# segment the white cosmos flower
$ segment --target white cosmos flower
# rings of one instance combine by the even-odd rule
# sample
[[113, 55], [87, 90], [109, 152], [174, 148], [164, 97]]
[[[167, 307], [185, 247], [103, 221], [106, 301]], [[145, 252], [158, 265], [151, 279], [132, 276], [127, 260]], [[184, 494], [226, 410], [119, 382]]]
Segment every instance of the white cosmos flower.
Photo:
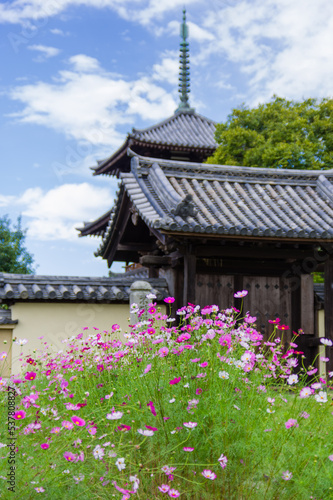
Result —
[[197, 425], [197, 423], [193, 422], [186, 422], [188, 423], [183, 423], [184, 426], [188, 428], [195, 428]]
[[332, 340], [324, 338], [321, 338], [320, 341], [323, 345], [329, 346], [329, 347], [333, 345], [333, 344]]
[[25, 345], [28, 341], [27, 339], [19, 339], [14, 342], [14, 343], [19, 345], [21, 346]]
[[98, 445], [94, 448], [93, 452], [94, 458], [97, 459], [102, 459], [105, 453], [104, 449], [99, 445]]
[[137, 432], [144, 436], [152, 436], [154, 435], [154, 431], [147, 429], [148, 430], [138, 429]]
[[126, 464], [124, 463], [125, 459], [126, 458], [118, 458], [116, 462], [115, 463], [115, 464], [117, 467], [119, 471], [120, 471], [126, 468]]
[[319, 393], [315, 395], [315, 398], [317, 402], [321, 402], [326, 403], [327, 401], [327, 393], [323, 391], [320, 391]]
[[169, 403], [173, 403], [177, 400], [174, 398], [173, 397], [170, 401], [169, 399]]
[[224, 371], [220, 371], [219, 373], [219, 377], [223, 379], [229, 379], [229, 375], [228, 372]]
[[298, 375], [296, 374], [292, 374], [294, 375], [290, 375], [287, 380], [287, 383], [290, 385], [296, 384], [298, 381]]
[[123, 414], [122, 412], [118, 411], [114, 412], [113, 412], [106, 415], [106, 418], [110, 420], [116, 420], [122, 418]]

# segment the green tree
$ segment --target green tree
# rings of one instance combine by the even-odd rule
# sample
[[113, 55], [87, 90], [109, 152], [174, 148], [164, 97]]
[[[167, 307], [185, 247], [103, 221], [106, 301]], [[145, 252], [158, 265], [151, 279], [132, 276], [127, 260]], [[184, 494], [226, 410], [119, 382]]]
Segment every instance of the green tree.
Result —
[[33, 265], [34, 260], [32, 255], [30, 255], [24, 245], [26, 235], [26, 231], [21, 228], [21, 218], [19, 217], [16, 224], [12, 230], [10, 218], [5, 214], [3, 217], [0, 217], [0, 272], [15, 273], [29, 274], [34, 272]]
[[324, 99], [320, 101], [313, 99], [308, 99], [301, 102], [290, 101], [274, 96], [271, 102], [249, 109], [243, 105], [237, 109], [233, 109], [226, 122], [217, 125], [216, 132], [216, 140], [219, 145], [214, 155], [208, 158], [207, 162], [217, 164], [272, 168], [305, 169], [333, 169], [333, 99]]

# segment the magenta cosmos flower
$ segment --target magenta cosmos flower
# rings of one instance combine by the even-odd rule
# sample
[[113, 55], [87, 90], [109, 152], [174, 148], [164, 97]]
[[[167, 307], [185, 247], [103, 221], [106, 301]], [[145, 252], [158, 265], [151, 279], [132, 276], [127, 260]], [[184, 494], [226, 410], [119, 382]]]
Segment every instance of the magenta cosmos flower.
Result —
[[194, 448], [190, 447], [184, 447], [183, 450], [187, 452], [191, 452], [194, 451]]
[[74, 415], [74, 416], [71, 417], [72, 422], [77, 425], [80, 426], [84, 426], [86, 424], [85, 420], [79, 417]]
[[64, 455], [63, 455], [66, 460], [70, 462], [75, 462], [77, 458], [73, 453], [69, 452], [65, 452]]
[[181, 377], [177, 377], [177, 378], [170, 380], [169, 384], [172, 385], [178, 384], [181, 380]]
[[241, 298], [245, 297], [248, 293], [248, 291], [246, 290], [241, 290], [243, 291], [239, 291], [234, 294], [234, 297], [237, 298]]
[[151, 408], [150, 409], [153, 415], [155, 416], [157, 415], [154, 405], [152, 401], [149, 401], [149, 403], [147, 403], [147, 406]]
[[25, 376], [25, 379], [28, 380], [34, 380], [36, 377], [36, 373], [34, 372], [27, 372]]
[[40, 445], [43, 450], [48, 449], [49, 448], [49, 444], [45, 443], [43, 443]]
[[22, 410], [20, 411], [18, 411], [14, 413], [14, 419], [20, 420], [25, 418], [26, 416], [26, 412]]
[[166, 297], [164, 300], [164, 302], [170, 304], [175, 302], [175, 298], [173, 297]]

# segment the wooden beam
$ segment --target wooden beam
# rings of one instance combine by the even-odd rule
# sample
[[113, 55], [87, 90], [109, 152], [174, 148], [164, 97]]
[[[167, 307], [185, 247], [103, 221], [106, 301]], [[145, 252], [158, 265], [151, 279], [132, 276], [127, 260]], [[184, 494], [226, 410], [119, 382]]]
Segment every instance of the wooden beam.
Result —
[[184, 275], [183, 298], [183, 305], [187, 305], [188, 302], [195, 304], [196, 272], [196, 259], [195, 255], [187, 253], [184, 257]]
[[[326, 260], [325, 265], [324, 286], [325, 290], [324, 309], [325, 315], [325, 337], [333, 341], [333, 257], [331, 256]], [[330, 359], [326, 366], [328, 372], [333, 370], [333, 347], [326, 347], [326, 356]]]
[[251, 259], [258, 259], [262, 258], [267, 259], [302, 259], [308, 257], [313, 257], [313, 249], [309, 248], [308, 250], [286, 249], [279, 249], [272, 247], [260, 248], [256, 246], [249, 247], [239, 246], [229, 246], [208, 245], [204, 246], [196, 246], [195, 251], [195, 255], [198, 257], [237, 257]]
[[172, 260], [170, 256], [163, 256], [149, 255], [145, 255], [141, 257], [140, 256], [139, 262], [144, 266], [150, 267], [151, 266], [160, 266], [158, 267], [165, 266], [170, 266], [171, 264], [171, 260]]

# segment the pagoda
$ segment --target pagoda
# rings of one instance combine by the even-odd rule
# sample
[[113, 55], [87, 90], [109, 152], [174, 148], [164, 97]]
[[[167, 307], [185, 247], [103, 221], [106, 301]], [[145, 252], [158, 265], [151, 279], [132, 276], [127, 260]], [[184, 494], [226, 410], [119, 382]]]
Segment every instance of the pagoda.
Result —
[[[121, 173], [130, 171], [130, 158], [128, 154], [128, 150], [145, 157], [160, 158], [174, 160], [178, 160], [202, 163], [213, 154], [217, 146], [215, 139], [215, 122], [197, 113], [189, 104], [190, 82], [189, 49], [188, 36], [189, 32], [186, 20], [186, 12], [184, 8], [181, 30], [179, 81], [179, 87], [180, 103], [173, 115], [165, 120], [145, 129], [132, 129], [122, 146], [108, 158], [98, 162], [97, 166], [93, 168], [93, 175], [103, 175], [119, 177]], [[93, 235], [102, 237], [105, 232], [111, 217], [111, 209], [92, 222], [86, 222], [83, 227], [79, 229], [81, 236]]]

